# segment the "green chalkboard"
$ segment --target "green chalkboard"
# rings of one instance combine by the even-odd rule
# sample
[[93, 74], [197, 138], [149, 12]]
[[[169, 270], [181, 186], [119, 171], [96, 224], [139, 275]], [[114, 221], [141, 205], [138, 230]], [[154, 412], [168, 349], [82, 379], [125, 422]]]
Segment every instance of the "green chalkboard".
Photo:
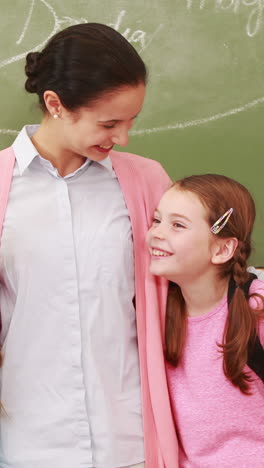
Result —
[[256, 265], [264, 265], [264, 210], [262, 201], [263, 183], [264, 87], [264, 0], [11, 0], [1, 0], [0, 31], [0, 95], [1, 105], [0, 128], [0, 148], [10, 145], [18, 131], [24, 124], [38, 122], [41, 116], [36, 105], [36, 98], [24, 92], [24, 57], [28, 51], [41, 49], [50, 36], [59, 30], [75, 23], [93, 21], [109, 24], [123, 34], [138, 50], [147, 64], [150, 72], [150, 81], [144, 110], [135, 124], [128, 150], [161, 161], [173, 179], [194, 173], [214, 172], [226, 174], [239, 180], [251, 190], [256, 200], [258, 217], [254, 234], [255, 250], [251, 261]]

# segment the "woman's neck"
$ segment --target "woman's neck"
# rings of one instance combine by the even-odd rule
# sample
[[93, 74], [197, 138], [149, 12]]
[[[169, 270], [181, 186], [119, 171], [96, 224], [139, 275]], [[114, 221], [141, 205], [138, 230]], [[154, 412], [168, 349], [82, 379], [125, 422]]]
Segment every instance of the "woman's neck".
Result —
[[37, 150], [40, 156], [50, 161], [55, 168], [57, 169], [59, 174], [63, 177], [73, 172], [83, 165], [86, 159], [86, 158], [80, 155], [76, 155], [69, 151], [60, 144], [60, 139], [54, 124], [51, 120], [44, 119], [41, 124], [37, 130], [31, 138], [33, 144]]
[[201, 277], [195, 282], [187, 283], [180, 286], [185, 302], [187, 315], [191, 317], [195, 317], [199, 316], [204, 315], [213, 310], [222, 302], [224, 298], [227, 294], [228, 286], [228, 278], [221, 279], [217, 276], [213, 275], [205, 276]]

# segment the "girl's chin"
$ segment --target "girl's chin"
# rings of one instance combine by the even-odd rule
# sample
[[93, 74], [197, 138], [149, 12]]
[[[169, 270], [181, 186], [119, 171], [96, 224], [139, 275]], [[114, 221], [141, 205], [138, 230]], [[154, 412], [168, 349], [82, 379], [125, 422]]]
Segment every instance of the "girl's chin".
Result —
[[164, 278], [165, 279], [169, 281], [176, 282], [175, 279], [175, 275], [172, 274], [167, 271], [163, 270], [165, 269], [159, 268], [156, 264], [154, 265], [150, 265], [150, 273], [155, 276]]
[[153, 275], [158, 276], [164, 276], [167, 274], [163, 271], [161, 271], [163, 270], [159, 268], [158, 269], [156, 265], [152, 266], [151, 264], [150, 269], [150, 271]]

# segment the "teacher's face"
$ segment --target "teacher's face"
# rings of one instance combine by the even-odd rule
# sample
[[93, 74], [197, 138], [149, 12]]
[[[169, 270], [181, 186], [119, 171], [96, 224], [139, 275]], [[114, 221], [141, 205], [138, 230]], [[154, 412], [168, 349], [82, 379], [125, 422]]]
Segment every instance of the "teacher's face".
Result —
[[75, 112], [68, 111], [64, 108], [60, 117], [56, 123], [58, 126], [58, 137], [62, 146], [66, 152], [70, 152], [74, 155], [83, 156], [95, 161], [99, 161], [105, 159], [110, 151], [115, 145], [126, 146], [129, 141], [129, 131], [133, 125], [135, 117], [139, 114], [143, 105], [145, 94], [145, 84], [140, 84], [136, 86], [129, 86], [121, 87], [108, 94], [105, 94], [90, 107], [82, 107]]

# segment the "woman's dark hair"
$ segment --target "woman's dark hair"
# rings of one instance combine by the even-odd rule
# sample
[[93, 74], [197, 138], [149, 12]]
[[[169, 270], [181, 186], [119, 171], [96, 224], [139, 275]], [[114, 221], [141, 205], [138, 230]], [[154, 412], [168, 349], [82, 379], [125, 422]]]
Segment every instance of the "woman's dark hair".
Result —
[[57, 93], [64, 107], [73, 112], [83, 106], [89, 106], [106, 94], [113, 92], [118, 88], [124, 86], [136, 86], [142, 83], [146, 85], [147, 71], [144, 63], [135, 49], [123, 36], [112, 28], [103, 24], [95, 23], [85, 23], [68, 27], [52, 37], [41, 52], [32, 52], [27, 55], [25, 69], [27, 77], [25, 87], [27, 91], [38, 95], [41, 109], [45, 112], [46, 108], [42, 94], [47, 90], [51, 90]]
[[[239, 242], [232, 258], [227, 262], [218, 267], [219, 277], [228, 279], [232, 276], [237, 286], [229, 307], [227, 320], [222, 343], [218, 344], [220, 350], [223, 354], [223, 369], [226, 377], [245, 394], [250, 394], [250, 375], [244, 370], [247, 362], [249, 345], [255, 340], [259, 319], [264, 316], [263, 303], [264, 298], [256, 294], [261, 300], [259, 309], [253, 310], [250, 306], [243, 290], [243, 285], [248, 281], [247, 262], [251, 252], [251, 235], [255, 218], [255, 206], [253, 198], [247, 189], [237, 181], [222, 175], [212, 174], [189, 176], [174, 183], [172, 187], [179, 191], [192, 193], [197, 196], [206, 209], [208, 225], [211, 227], [231, 206], [234, 211], [226, 224], [217, 236], [223, 238], [235, 237]], [[184, 299], [180, 287], [174, 283], [170, 283], [167, 306], [165, 332], [166, 349], [165, 354], [166, 358], [173, 366], [177, 367], [185, 345], [187, 330], [187, 320]]]

